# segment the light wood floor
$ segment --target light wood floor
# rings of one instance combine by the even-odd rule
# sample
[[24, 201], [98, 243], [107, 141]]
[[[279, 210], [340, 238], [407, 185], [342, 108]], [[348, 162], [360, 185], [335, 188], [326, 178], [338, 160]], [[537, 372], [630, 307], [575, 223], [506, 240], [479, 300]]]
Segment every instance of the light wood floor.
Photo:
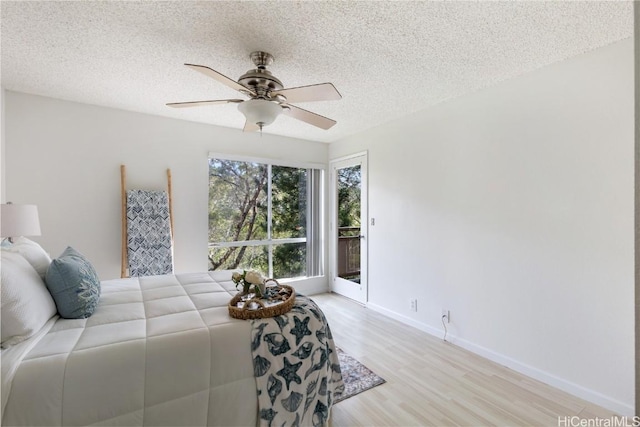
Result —
[[340, 402], [332, 408], [331, 427], [360, 426], [559, 426], [558, 417], [578, 416], [582, 419], [609, 418], [616, 414], [509, 369], [435, 337], [382, 315], [335, 294], [323, 294], [312, 296], [327, 316], [336, 345], [384, 378], [387, 383]]

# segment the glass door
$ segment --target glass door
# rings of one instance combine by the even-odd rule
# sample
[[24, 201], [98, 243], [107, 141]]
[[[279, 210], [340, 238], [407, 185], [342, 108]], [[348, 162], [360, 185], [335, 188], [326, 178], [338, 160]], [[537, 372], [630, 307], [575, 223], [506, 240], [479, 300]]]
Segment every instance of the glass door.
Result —
[[332, 291], [340, 294], [364, 304], [367, 300], [367, 243], [366, 239], [367, 231], [366, 172], [367, 172], [366, 153], [331, 162], [332, 183], [332, 218], [331, 222], [332, 244]]

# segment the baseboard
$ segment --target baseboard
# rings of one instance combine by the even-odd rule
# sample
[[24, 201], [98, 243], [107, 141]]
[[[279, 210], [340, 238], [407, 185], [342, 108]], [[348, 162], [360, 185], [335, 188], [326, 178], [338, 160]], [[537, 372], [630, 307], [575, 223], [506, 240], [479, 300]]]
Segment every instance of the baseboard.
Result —
[[[603, 407], [623, 416], [631, 417], [635, 415], [633, 405], [618, 401], [600, 393], [589, 389], [508, 357], [476, 344], [464, 339], [459, 338], [454, 335], [448, 335], [447, 341], [458, 346], [529, 377], [547, 384], [580, 398]], [[365, 306], [370, 309], [441, 339], [444, 337], [444, 331], [406, 316], [399, 314], [373, 303], [369, 303]]]
[[435, 336], [441, 338], [444, 336], [444, 332], [438, 329], [424, 323], [415, 320], [411, 318], [397, 313], [375, 304], [369, 302], [366, 304], [366, 308], [372, 309], [372, 310], [411, 326]]

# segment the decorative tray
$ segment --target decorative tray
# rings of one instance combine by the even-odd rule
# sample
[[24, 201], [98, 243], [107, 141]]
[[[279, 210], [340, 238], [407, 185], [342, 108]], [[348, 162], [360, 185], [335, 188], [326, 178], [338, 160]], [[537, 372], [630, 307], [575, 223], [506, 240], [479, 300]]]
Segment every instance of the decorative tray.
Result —
[[270, 279], [265, 282], [275, 282], [276, 286], [266, 286], [265, 296], [261, 298], [254, 293], [245, 294], [240, 292], [232, 298], [227, 306], [231, 317], [244, 320], [273, 317], [283, 314], [291, 310], [295, 301], [295, 291], [292, 286], [278, 284], [274, 279]]

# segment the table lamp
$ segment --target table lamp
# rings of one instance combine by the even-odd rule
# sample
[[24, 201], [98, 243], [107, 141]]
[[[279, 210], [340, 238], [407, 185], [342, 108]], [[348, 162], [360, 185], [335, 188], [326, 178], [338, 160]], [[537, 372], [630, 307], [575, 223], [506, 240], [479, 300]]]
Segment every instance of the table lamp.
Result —
[[29, 204], [23, 205], [9, 203], [1, 205], [0, 216], [0, 237], [8, 238], [9, 242], [13, 244], [13, 238], [20, 236], [39, 236], [41, 233], [37, 206]]

